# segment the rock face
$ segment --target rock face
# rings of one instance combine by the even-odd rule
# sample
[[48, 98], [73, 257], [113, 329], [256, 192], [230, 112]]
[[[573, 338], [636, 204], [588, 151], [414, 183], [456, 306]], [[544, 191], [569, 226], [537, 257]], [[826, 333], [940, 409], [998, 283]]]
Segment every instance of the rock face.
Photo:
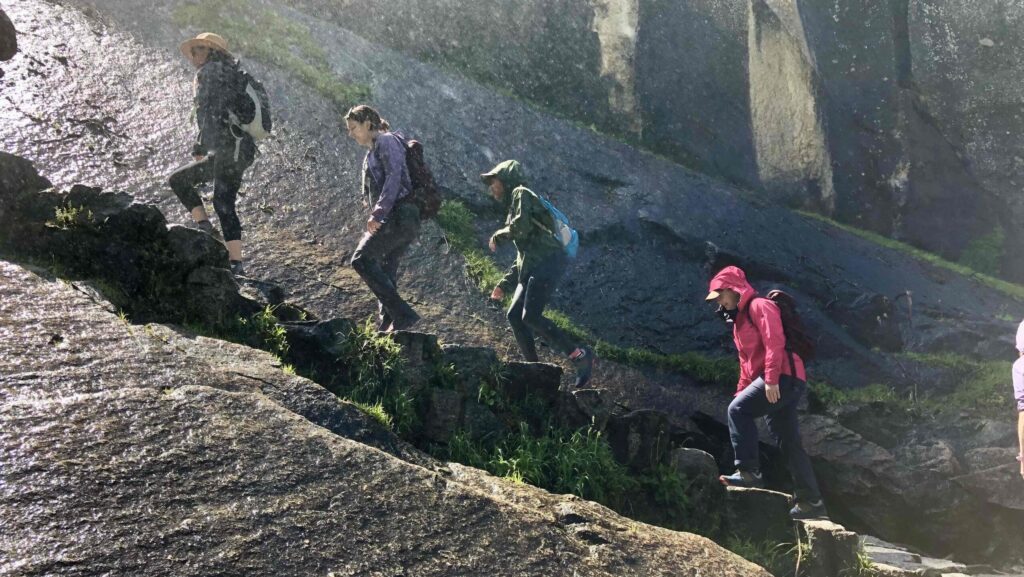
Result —
[[[588, 124], [632, 134], [645, 144], [709, 173], [765, 190], [778, 201], [805, 206], [956, 259], [973, 241], [987, 237], [1001, 224], [1016, 239], [997, 207], [1009, 207], [1017, 221], [1024, 213], [1024, 205], [1014, 195], [1023, 170], [1019, 156], [1022, 115], [1012, 111], [1019, 107], [1020, 51], [1024, 41], [1015, 23], [1024, 17], [1019, 6], [1006, 0], [982, 8], [950, 7], [935, 1], [881, 0], [855, 4], [765, 0], [715, 2], [648, 0], [563, 0], [550, 8], [561, 15], [557, 22], [539, 17], [540, 3], [518, 3], [515, 26], [510, 26], [510, 8], [500, 2], [486, 18], [471, 3], [421, 2], [414, 14], [396, 2], [303, 0], [304, 5], [327, 11], [339, 22], [376, 18], [386, 25], [360, 30], [365, 37], [418, 56], [451, 64], [484, 81], [499, 84]], [[1024, 263], [989, 264], [1020, 280]], [[948, 206], [961, 206], [955, 221]], [[548, 58], [554, 48], [564, 58]]]
[[[702, 538], [632, 523], [597, 505], [498, 480], [479, 471], [432, 461], [375, 426], [366, 416], [309, 381], [281, 372], [271, 355], [224, 342], [181, 334], [157, 325], [129, 326], [69, 286], [46, 280], [10, 263], [0, 263], [0, 400], [0, 480], [0, 510], [5, 520], [3, 574], [20, 575], [211, 575], [409, 574], [434, 575], [760, 575], [768, 574]], [[559, 523], [558, 511], [566, 506], [577, 512], [573, 522]]]

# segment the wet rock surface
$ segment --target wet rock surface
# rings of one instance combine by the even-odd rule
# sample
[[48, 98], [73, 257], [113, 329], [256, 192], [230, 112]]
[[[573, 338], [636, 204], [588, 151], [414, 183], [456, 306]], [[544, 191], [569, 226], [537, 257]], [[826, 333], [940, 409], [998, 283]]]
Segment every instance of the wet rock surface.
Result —
[[[821, 337], [825, 357], [815, 371], [845, 386], [900, 380], [891, 360], [849, 332], [850, 315], [833, 312], [830, 303], [856, 303], [860, 295], [914, 295], [915, 303], [935, 313], [926, 320], [896, 320], [906, 344], [916, 350], [945, 347], [952, 339], [978, 349], [1004, 349], [1016, 323], [988, 319], [1013, 312], [1020, 304], [996, 290], [750, 198], [740, 191], [543, 114], [465, 80], [403, 58], [336, 27], [266, 3], [309, 28], [334, 57], [331, 64], [344, 77], [372, 83], [376, 103], [395, 124], [429, 143], [428, 158], [452, 194], [481, 212], [481, 233], [497, 219], [482, 201], [476, 172], [505, 155], [526, 160], [536, 188], [550, 193], [584, 234], [585, 250], [555, 298], [555, 305], [590, 331], [614, 343], [650, 347], [663, 352], [698, 350], [731, 355], [727, 330], [700, 305], [708, 269], [739, 257], [759, 287], [782, 286], [809, 305], [805, 317]], [[137, 200], [156, 203], [170, 223], [184, 223], [184, 212], [166, 188], [165, 175], [182, 161], [192, 136], [188, 118], [190, 73], [174, 49], [186, 33], [171, 25], [166, 6], [131, 0], [55, 5], [28, 0], [9, 8], [21, 27], [24, 22], [34, 59], [17, 56], [7, 69], [0, 112], [0, 145], [35, 158], [43, 173], [62, 189], [80, 181], [133, 193]], [[248, 177], [240, 207], [250, 253], [249, 274], [279, 285], [320, 318], [366, 318], [376, 305], [346, 262], [364, 221], [355, 192], [361, 151], [335, 130], [331, 108], [284, 72], [246, 60], [272, 89], [279, 137], [268, 143]], [[430, 223], [409, 258], [400, 284], [424, 317], [423, 327], [447, 341], [492, 346], [503, 358], [516, 355], [502, 312], [491, 307], [463, 274], [463, 259], [448, 250], [439, 229]], [[609, 393], [605, 403], [663, 409], [676, 427], [697, 411], [720, 419], [731, 394], [664, 371], [640, 370], [603, 362], [595, 382]], [[892, 531], [903, 531], [903, 522], [866, 497], [877, 484], [902, 494], [903, 489], [869, 470], [875, 463], [870, 454], [852, 489], [834, 497], [864, 507], [846, 514]], [[822, 433], [822, 460], [841, 462], [849, 448], [840, 429], [829, 422]], [[154, 221], [152, 210], [119, 207], [129, 231]], [[195, 278], [215, 281], [225, 275], [198, 267]], [[37, 205], [41, 219], [54, 219], [53, 204]], [[841, 488], [848, 479], [841, 470], [827, 482]], [[221, 258], [213, 246], [197, 264]], [[953, 506], [935, 517], [956, 519], [959, 509]], [[923, 501], [925, 494], [906, 496], [910, 503], [908, 511]], [[954, 494], [950, 503], [965, 503], [962, 492]], [[75, 7], [85, 6], [94, 16], [84, 17]], [[46, 338], [62, 343], [61, 330]]]
[[591, 527], [590, 533], [570, 532], [553, 523], [556, 506], [567, 499], [459, 467], [454, 475], [376, 426], [364, 414], [309, 381], [282, 373], [271, 355], [220, 341], [192, 336], [158, 325], [128, 325], [73, 288], [5, 262], [0, 265], [0, 349], [0, 443], [3, 447], [1, 507], [7, 527], [1, 540], [5, 554], [0, 573], [12, 575], [136, 575], [141, 572], [173, 575], [450, 574], [653, 575], [762, 575], [766, 573], [701, 538], [631, 523], [592, 503], [574, 502]]

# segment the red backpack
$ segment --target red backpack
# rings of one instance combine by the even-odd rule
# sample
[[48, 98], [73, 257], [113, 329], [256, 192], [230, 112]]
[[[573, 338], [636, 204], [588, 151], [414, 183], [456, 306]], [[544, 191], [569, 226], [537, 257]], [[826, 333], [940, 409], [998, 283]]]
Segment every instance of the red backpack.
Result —
[[420, 210], [420, 219], [425, 220], [433, 218], [437, 215], [442, 203], [442, 198], [431, 171], [425, 160], [422, 144], [416, 140], [402, 140], [406, 148], [406, 163], [412, 185], [412, 199]]

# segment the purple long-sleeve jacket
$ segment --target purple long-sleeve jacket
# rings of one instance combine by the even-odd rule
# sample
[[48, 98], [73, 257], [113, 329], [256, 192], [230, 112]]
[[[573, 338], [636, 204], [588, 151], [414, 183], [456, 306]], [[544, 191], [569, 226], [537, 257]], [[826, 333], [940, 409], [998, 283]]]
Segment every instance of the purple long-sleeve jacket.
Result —
[[[1018, 411], [1024, 412], [1024, 356], [1020, 356], [1013, 365], [1012, 374], [1012, 378], [1014, 390], [1014, 394], [1017, 405]], [[1024, 321], [1019, 325], [1016, 337], [1016, 348], [1022, 353], [1024, 353]]]
[[371, 150], [367, 152], [363, 165], [363, 193], [372, 207], [371, 217], [378, 222], [384, 222], [395, 204], [411, 192], [412, 186], [406, 163], [406, 154], [404, 140], [400, 133], [382, 132], [375, 139]]

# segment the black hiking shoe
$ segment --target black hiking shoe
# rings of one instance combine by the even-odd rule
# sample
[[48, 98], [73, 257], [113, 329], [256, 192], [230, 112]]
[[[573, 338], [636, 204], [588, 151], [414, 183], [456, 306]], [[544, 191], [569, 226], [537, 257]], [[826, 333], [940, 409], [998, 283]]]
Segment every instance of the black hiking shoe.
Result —
[[818, 501], [807, 503], [798, 501], [790, 511], [790, 517], [794, 520], [802, 520], [828, 518], [828, 514], [823, 502], [820, 498]]
[[584, 387], [590, 380], [596, 359], [596, 355], [590, 347], [585, 346], [577, 349], [580, 353], [574, 357], [571, 356], [570, 359], [575, 368], [576, 374], [576, 379], [573, 388], [578, 389]]
[[409, 315], [400, 317], [394, 320], [389, 328], [389, 332], [409, 330], [412, 327], [420, 320], [420, 316], [412, 310]]
[[386, 333], [391, 331], [392, 321], [389, 315], [380, 315], [378, 324], [376, 329], [378, 333]]
[[738, 470], [731, 475], [723, 475], [719, 477], [720, 482], [726, 486], [746, 488], [763, 488], [764, 484], [763, 478], [761, 473], [756, 471], [746, 471]]

